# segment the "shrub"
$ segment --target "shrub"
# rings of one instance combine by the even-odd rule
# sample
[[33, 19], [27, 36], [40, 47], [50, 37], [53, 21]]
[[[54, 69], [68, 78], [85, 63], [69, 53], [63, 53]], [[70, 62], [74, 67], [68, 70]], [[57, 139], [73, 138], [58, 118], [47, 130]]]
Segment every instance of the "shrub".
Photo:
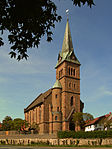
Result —
[[75, 138], [79, 139], [82, 138], [86, 139], [87, 138], [112, 138], [112, 131], [95, 131], [87, 132], [81, 131], [77, 132], [73, 131], [59, 131], [58, 134], [58, 138]]

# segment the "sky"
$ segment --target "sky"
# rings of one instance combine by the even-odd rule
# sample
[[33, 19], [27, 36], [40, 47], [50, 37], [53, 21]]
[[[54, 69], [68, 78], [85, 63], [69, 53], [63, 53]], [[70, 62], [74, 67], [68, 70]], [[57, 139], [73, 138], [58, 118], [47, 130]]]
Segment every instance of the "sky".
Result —
[[53, 86], [55, 82], [56, 78], [55, 71], [55, 67], [57, 60], [59, 51], [61, 50], [63, 41], [66, 23], [67, 20], [65, 11], [69, 8], [69, 22], [71, 33], [74, 51], [79, 60], [81, 64], [81, 69], [80, 67], [81, 75], [81, 89], [81, 99], [84, 103], [84, 112], [91, 113], [95, 117], [96, 117], [112, 112], [112, 18], [112, 0], [94, 0], [96, 6], [94, 6], [90, 9], [89, 7], [85, 6], [80, 8], [73, 6], [72, 1], [68, 0], [58, 0], [54, 1], [57, 6], [57, 13], [62, 16], [62, 20], [60, 23], [56, 23], [55, 29], [53, 29], [53, 41], [50, 43], [47, 42], [45, 37], [42, 38], [38, 49], [34, 48], [30, 49], [28, 53], [30, 58], [27, 61], [23, 60], [19, 62], [15, 59], [11, 59], [8, 54], [10, 51], [10, 46], [7, 40], [7, 33], [4, 34], [5, 45], [0, 48], [0, 122], [7, 116], [11, 116], [14, 120], [14, 118], [24, 118], [24, 110], [39, 94], [44, 92]]

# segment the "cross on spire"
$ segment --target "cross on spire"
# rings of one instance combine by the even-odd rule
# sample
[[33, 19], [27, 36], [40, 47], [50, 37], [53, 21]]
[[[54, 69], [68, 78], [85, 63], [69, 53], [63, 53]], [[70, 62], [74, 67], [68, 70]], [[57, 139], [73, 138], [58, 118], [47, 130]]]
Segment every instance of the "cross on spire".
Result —
[[69, 10], [70, 9], [66, 9], [67, 20], [68, 20]]

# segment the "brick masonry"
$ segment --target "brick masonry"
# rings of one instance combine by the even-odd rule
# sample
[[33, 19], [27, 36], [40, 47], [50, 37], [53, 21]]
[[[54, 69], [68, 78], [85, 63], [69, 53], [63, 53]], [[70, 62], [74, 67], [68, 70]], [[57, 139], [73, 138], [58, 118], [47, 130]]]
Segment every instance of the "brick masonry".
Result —
[[64, 39], [61, 55], [59, 53], [58, 61], [58, 65], [56, 65], [56, 81], [61, 84], [61, 87], [57, 85], [44, 93], [39, 95], [24, 111], [25, 115], [25, 120], [29, 122], [29, 124], [37, 123], [39, 126], [39, 134], [47, 133], [51, 134], [52, 133], [57, 133], [57, 131], [64, 130], [62, 131], [73, 130], [77, 131], [81, 129], [80, 128], [79, 126], [75, 126], [72, 121], [72, 117], [74, 112], [82, 112], [83, 110], [84, 104], [81, 102], [80, 97], [80, 64], [74, 53], [71, 38], [68, 20], [67, 21], [67, 22]]

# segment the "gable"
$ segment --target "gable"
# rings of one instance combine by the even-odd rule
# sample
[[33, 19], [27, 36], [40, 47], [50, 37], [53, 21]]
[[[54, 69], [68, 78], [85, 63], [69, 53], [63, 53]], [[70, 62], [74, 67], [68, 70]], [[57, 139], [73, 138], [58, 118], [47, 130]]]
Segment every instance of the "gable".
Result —
[[50, 88], [49, 90], [45, 92], [40, 94], [26, 109], [24, 109], [24, 112], [26, 112], [41, 104], [43, 103], [46, 98], [47, 100], [47, 96], [49, 96], [52, 92]]

